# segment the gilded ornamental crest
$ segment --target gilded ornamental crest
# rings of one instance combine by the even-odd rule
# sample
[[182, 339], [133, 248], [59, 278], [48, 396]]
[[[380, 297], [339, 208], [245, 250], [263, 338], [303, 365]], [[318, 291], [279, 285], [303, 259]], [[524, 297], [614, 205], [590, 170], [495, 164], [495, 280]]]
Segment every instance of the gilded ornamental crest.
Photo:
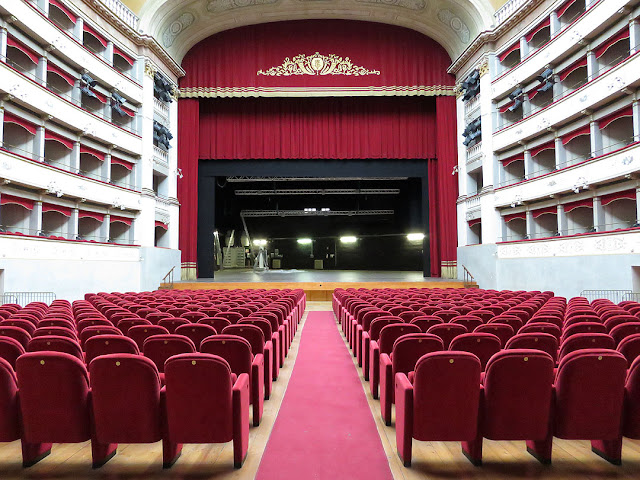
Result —
[[354, 65], [348, 57], [344, 58], [334, 54], [324, 55], [317, 52], [310, 56], [304, 54], [300, 54], [290, 59], [286, 57], [281, 65], [272, 67], [267, 70], [259, 70], [256, 75], [276, 76], [313, 75], [319, 76], [330, 75], [362, 76], [367, 75], [380, 75], [380, 71], [376, 70], [370, 70], [360, 66]]

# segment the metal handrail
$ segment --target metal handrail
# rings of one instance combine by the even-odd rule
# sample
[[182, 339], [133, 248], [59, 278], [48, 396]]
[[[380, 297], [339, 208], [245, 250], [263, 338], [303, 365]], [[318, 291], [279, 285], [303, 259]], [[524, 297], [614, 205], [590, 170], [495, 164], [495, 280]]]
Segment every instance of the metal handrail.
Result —
[[1, 304], [9, 304], [7, 303], [17, 304], [23, 307], [32, 302], [43, 302], [49, 304], [55, 300], [56, 300], [56, 294], [52, 292], [5, 292], [1, 297]]
[[175, 266], [171, 268], [171, 269], [163, 278], [161, 283], [166, 284], [167, 284], [172, 288], [173, 288], [174, 282], [174, 272]]
[[596, 289], [590, 289], [581, 291], [580, 296], [587, 298], [587, 300], [591, 301], [602, 298], [608, 299], [617, 304], [621, 302], [630, 298], [633, 294], [632, 290], [618, 290]]
[[463, 271], [463, 281], [465, 288], [474, 285], [476, 285], [475, 279], [473, 276], [466, 267], [466, 266], [462, 265]]

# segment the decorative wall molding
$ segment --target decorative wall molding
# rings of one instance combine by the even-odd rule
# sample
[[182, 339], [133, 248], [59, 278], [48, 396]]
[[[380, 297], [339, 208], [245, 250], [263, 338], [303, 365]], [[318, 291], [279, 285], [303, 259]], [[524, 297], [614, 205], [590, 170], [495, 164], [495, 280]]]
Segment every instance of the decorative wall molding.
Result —
[[425, 0], [355, 0], [360, 3], [378, 4], [388, 6], [395, 6], [409, 9], [414, 10], [421, 10], [425, 8], [426, 4]]
[[468, 44], [470, 40], [470, 33], [469, 29], [465, 23], [457, 16], [448, 9], [440, 9], [437, 14], [439, 20], [444, 24], [450, 27], [457, 35], [463, 43]]
[[272, 67], [266, 70], [259, 70], [256, 75], [275, 76], [319, 75], [317, 76], [334, 75], [356, 76], [375, 75], [380, 75], [380, 70], [371, 70], [353, 64], [348, 56], [344, 58], [334, 54], [325, 55], [315, 51], [315, 54], [308, 56], [304, 54], [297, 55], [290, 60], [287, 56], [281, 65]]
[[163, 45], [168, 48], [172, 46], [176, 37], [195, 22], [195, 15], [190, 12], [184, 12], [179, 16], [171, 22], [162, 35]]
[[277, 2], [279, 0], [210, 0], [207, 5], [207, 11], [214, 13], [218, 13], [223, 11], [246, 7], [267, 4], [272, 4]]

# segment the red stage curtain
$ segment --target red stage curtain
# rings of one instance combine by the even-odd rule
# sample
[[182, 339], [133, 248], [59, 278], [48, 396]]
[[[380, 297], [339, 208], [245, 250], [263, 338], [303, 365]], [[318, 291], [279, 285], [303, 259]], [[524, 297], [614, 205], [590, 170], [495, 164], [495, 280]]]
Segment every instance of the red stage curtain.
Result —
[[[236, 95], [255, 96], [262, 94], [262, 89], [289, 87], [304, 89], [323, 88], [361, 90], [366, 95], [373, 94], [367, 89], [378, 87], [389, 95], [403, 95], [403, 88], [414, 87], [454, 86], [455, 78], [446, 72], [451, 62], [446, 51], [435, 41], [413, 30], [379, 23], [344, 20], [304, 20], [258, 24], [225, 31], [203, 40], [188, 52], [182, 63], [187, 75], [180, 79], [180, 87], [203, 87], [221, 96], [229, 96], [232, 88]], [[259, 71], [268, 73], [271, 68], [281, 66], [287, 57], [291, 62], [298, 55], [313, 56], [316, 52], [325, 56], [336, 55], [350, 61], [355, 66], [380, 73], [355, 75], [318, 74], [312, 69], [306, 74], [280, 75], [262, 75]]]
[[197, 262], [198, 191], [198, 163], [199, 157], [198, 153], [199, 137], [200, 101], [193, 99], [181, 99], [178, 104], [178, 167], [183, 177], [178, 179], [177, 192], [180, 203], [179, 247], [182, 255], [182, 262]]
[[[428, 97], [361, 97], [355, 98], [331, 97], [327, 98], [259, 98], [202, 100], [200, 112], [200, 141], [199, 158], [204, 159], [257, 159], [396, 158], [431, 158], [436, 156], [435, 101]], [[455, 122], [448, 127], [455, 133]]]

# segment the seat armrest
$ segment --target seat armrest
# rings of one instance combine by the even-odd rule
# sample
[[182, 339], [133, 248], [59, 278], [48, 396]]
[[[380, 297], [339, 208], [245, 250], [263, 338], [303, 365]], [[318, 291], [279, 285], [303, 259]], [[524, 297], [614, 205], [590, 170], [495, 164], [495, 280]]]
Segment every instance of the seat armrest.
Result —
[[232, 391], [232, 402], [233, 410], [232, 414], [234, 455], [234, 467], [240, 468], [247, 454], [248, 449], [249, 431], [249, 377], [245, 372], [239, 376], [234, 385]]

